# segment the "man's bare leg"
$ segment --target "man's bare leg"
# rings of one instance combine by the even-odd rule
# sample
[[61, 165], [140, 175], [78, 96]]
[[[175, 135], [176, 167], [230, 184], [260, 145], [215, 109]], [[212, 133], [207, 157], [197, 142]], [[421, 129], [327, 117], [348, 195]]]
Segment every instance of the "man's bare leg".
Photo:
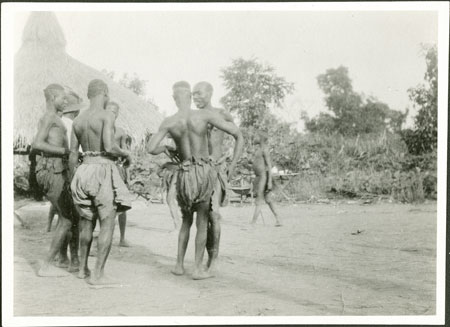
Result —
[[54, 234], [48, 254], [38, 272], [38, 276], [45, 277], [54, 277], [67, 276], [68, 274], [67, 272], [56, 267], [51, 264], [56, 254], [60, 251], [61, 247], [72, 224], [71, 221], [60, 214], [60, 220]]
[[49, 210], [48, 217], [47, 232], [50, 232], [51, 230], [52, 224], [54, 217], [57, 213], [57, 212], [56, 208], [52, 205], [51, 205]]
[[120, 237], [119, 246], [124, 247], [128, 247], [130, 246], [128, 242], [125, 239], [125, 234], [127, 217], [126, 212], [123, 212], [118, 215], [119, 228], [120, 232]]
[[98, 238], [98, 250], [97, 259], [94, 272], [88, 281], [89, 284], [101, 286], [117, 284], [117, 282], [112, 280], [108, 278], [104, 275], [104, 269], [111, 247], [115, 224], [116, 211], [114, 209], [109, 216], [105, 218], [100, 220], [100, 232]]
[[261, 213], [262, 210], [261, 205], [261, 204], [256, 203], [255, 205], [255, 209], [252, 221], [251, 220], [251, 225], [255, 225], [258, 218]]
[[197, 229], [195, 243], [195, 266], [193, 274], [192, 279], [197, 280], [209, 278], [214, 276], [208, 271], [204, 271], [202, 264], [206, 245], [207, 235], [207, 229], [208, 221], [210, 210], [210, 201], [206, 201], [198, 205], [197, 215], [196, 222]]
[[167, 191], [166, 201], [169, 207], [170, 212], [172, 217], [175, 229], [178, 229], [179, 225], [178, 224], [180, 220], [180, 218], [178, 212], [178, 205], [176, 199], [176, 176], [172, 177], [172, 178], [171, 182]]
[[80, 256], [81, 260], [80, 262], [78, 278], [82, 279], [86, 278], [90, 276], [90, 271], [88, 268], [88, 259], [90, 248], [92, 243], [93, 235], [92, 236], [95, 225], [91, 220], [84, 219], [86, 218], [81, 218], [79, 223], [80, 231]]
[[[71, 238], [71, 230], [69, 229], [64, 239], [61, 247], [59, 252], [59, 256], [57, 260], [56, 266], [60, 268], [68, 268], [69, 266], [69, 258], [67, 254], [67, 253], [69, 242]], [[59, 227], [59, 221], [58, 223], [57, 227], [58, 225]]]
[[184, 266], [184, 260], [190, 235], [190, 229], [192, 225], [193, 219], [193, 213], [183, 213], [182, 224], [179, 232], [178, 243], [178, 249], [176, 266], [174, 268], [171, 272], [176, 275], [182, 275], [185, 273]]
[[79, 270], [79, 267], [80, 263], [78, 254], [79, 244], [79, 233], [80, 235], [79, 226], [79, 222], [77, 221], [72, 224], [71, 231], [71, 237], [69, 242], [70, 250], [70, 261], [69, 272], [75, 272]]
[[265, 198], [266, 202], [271, 210], [275, 217], [276, 223], [275, 221], [275, 226], [278, 227], [282, 226], [281, 222], [279, 219], [279, 217], [276, 210], [275, 205], [269, 194], [267, 194]]
[[208, 254], [208, 260], [207, 264], [208, 270], [212, 273], [214, 273], [216, 268], [216, 261], [218, 256], [220, 240], [221, 228], [220, 223], [221, 215], [217, 212], [210, 212], [210, 216], [209, 221], [207, 232], [207, 240], [206, 247]]

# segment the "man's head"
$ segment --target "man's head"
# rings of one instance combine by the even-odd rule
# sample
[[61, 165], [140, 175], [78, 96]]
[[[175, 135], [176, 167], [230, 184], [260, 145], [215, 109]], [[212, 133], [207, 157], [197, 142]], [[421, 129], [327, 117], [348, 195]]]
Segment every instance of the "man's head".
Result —
[[188, 82], [184, 81], [179, 81], [174, 84], [172, 88], [173, 90], [173, 97], [178, 107], [180, 107], [180, 105], [184, 105], [189, 104], [190, 106], [191, 98], [191, 90], [190, 85]]
[[107, 111], [110, 111], [114, 113], [116, 119], [118, 118], [119, 112], [120, 107], [119, 106], [116, 102], [111, 101], [107, 103], [106, 108]]
[[66, 96], [68, 104], [66, 108], [64, 109], [63, 116], [73, 120], [77, 117], [82, 107], [82, 100], [80, 96], [72, 90], [68, 90], [67, 92], [66, 90]]
[[211, 99], [213, 92], [213, 88], [211, 84], [203, 81], [196, 84], [193, 90], [193, 99], [195, 104], [199, 109], [203, 109], [210, 105], [211, 103]]
[[103, 106], [104, 109], [109, 100], [109, 92], [107, 84], [103, 81], [99, 79], [94, 79], [89, 83], [88, 88], [87, 96], [89, 100], [99, 99], [99, 100]]
[[268, 137], [268, 133], [264, 131], [257, 131], [254, 141], [255, 144], [263, 145], [267, 143]]
[[67, 101], [66, 94], [64, 89], [61, 85], [57, 84], [49, 84], [44, 90], [44, 94], [46, 101], [48, 104], [52, 104], [55, 108], [56, 110], [62, 112], [67, 105]]

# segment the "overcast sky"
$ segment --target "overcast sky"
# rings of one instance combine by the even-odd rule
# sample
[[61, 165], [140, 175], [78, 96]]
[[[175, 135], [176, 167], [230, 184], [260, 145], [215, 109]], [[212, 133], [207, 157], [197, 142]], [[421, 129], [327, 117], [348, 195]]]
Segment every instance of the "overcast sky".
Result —
[[[326, 109], [323, 102], [323, 94], [318, 87], [316, 77], [328, 69], [343, 65], [347, 67], [355, 90], [376, 97], [394, 109], [403, 111], [411, 105], [406, 90], [422, 82], [425, 70], [424, 58], [420, 56], [420, 43], [437, 43], [437, 14], [433, 12], [270, 12], [203, 12], [56, 12], [67, 41], [67, 52], [75, 58], [97, 69], [113, 70], [120, 75], [125, 72], [137, 75], [148, 81], [147, 92], [161, 109], [169, 114], [176, 111], [171, 96], [171, 85], [178, 80], [185, 80], [193, 84], [203, 80], [210, 81], [215, 89], [213, 104], [219, 105], [219, 100], [225, 93], [220, 76], [220, 69], [229, 65], [233, 57], [256, 58], [275, 67], [277, 73], [295, 84], [295, 93], [286, 99], [284, 112], [280, 114], [286, 121], [299, 121], [300, 110], [306, 110], [310, 117]], [[30, 13], [18, 13], [15, 18], [16, 51], [20, 47], [22, 30]]]

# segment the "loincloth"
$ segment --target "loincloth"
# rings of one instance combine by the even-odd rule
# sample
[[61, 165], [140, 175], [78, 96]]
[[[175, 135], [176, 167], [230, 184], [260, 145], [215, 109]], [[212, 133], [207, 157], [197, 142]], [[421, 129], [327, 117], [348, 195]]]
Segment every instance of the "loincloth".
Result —
[[201, 202], [210, 201], [217, 181], [217, 172], [215, 165], [211, 159], [200, 158], [200, 159], [193, 158], [183, 162], [178, 166], [176, 190], [177, 188], [177, 201], [183, 213], [190, 214], [195, 211], [195, 206]]
[[36, 155], [36, 181], [43, 191], [46, 197], [57, 209], [60, 214], [66, 218], [73, 220], [72, 214], [73, 204], [71, 197], [69, 186], [68, 170], [67, 159], [60, 157], [48, 157], [40, 155]]
[[211, 198], [211, 210], [214, 212], [218, 212], [220, 207], [225, 207], [228, 203], [229, 187], [227, 172], [227, 167], [226, 162], [219, 163], [221, 164], [216, 164], [217, 178], [216, 186], [215, 186], [213, 194]]
[[97, 215], [102, 219], [109, 217], [113, 211], [122, 212], [131, 209], [131, 195], [120, 175], [116, 164], [113, 159], [103, 156], [92, 156], [85, 153], [82, 164], [77, 168], [72, 181], [71, 186], [73, 201], [80, 216], [91, 221]]

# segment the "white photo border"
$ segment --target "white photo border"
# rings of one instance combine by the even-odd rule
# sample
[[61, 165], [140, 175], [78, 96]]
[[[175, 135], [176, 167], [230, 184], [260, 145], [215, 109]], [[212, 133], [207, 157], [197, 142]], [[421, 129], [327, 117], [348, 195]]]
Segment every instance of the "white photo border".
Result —
[[[403, 325], [408, 324], [433, 325], [445, 323], [445, 288], [446, 232], [447, 168], [448, 76], [449, 40], [449, 2], [427, 2], [334, 2], [302, 3], [2, 3], [1, 18], [1, 35], [2, 39], [1, 68], [2, 96], [1, 101], [2, 165], [2, 323], [6, 326], [52, 326], [75, 325], [83, 326], [104, 325], [167, 325], [268, 324], [395, 324]], [[295, 316], [253, 317], [247, 316], [195, 317], [188, 316], [158, 317], [14, 317], [13, 312], [13, 270], [14, 266], [13, 249], [14, 224], [13, 209], [13, 104], [14, 20], [15, 13], [27, 11], [50, 11], [98, 12], [101, 11], [271, 11], [433, 11], [438, 13], [438, 95], [438, 191], [437, 214], [436, 291], [436, 314], [424, 316]]]

